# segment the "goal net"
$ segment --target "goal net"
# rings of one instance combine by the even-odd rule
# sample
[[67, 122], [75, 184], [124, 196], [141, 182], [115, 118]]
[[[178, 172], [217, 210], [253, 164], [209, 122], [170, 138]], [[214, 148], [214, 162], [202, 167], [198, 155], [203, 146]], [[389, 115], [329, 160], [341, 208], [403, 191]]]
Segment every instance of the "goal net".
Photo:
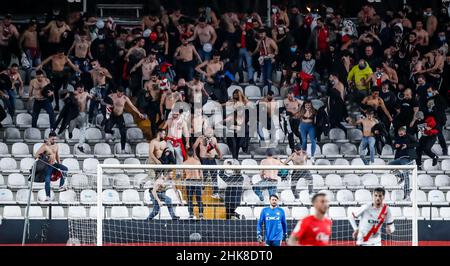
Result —
[[310, 200], [314, 193], [321, 192], [326, 194], [329, 202], [328, 217], [333, 221], [332, 230], [331, 245], [355, 245], [356, 241], [352, 237], [353, 229], [348, 219], [349, 215], [364, 204], [371, 204], [373, 188], [382, 187], [386, 190], [385, 201], [394, 219], [395, 231], [387, 235], [385, 223], [381, 228], [382, 245], [418, 245], [418, 232], [417, 219], [419, 211], [415, 198], [417, 190], [417, 171], [415, 166], [294, 166], [290, 165], [272, 166], [262, 166], [255, 164], [238, 165], [237, 161], [225, 160], [224, 165], [98, 165], [97, 172], [74, 175], [70, 178], [69, 187], [76, 199], [69, 207], [69, 242], [84, 245], [138, 245], [181, 246], [191, 245], [202, 246], [252, 246], [263, 245], [257, 239], [257, 225], [262, 209], [269, 206], [269, 196], [275, 194], [279, 197], [278, 204], [284, 211], [287, 222], [287, 233], [290, 235], [298, 221], [315, 212]]

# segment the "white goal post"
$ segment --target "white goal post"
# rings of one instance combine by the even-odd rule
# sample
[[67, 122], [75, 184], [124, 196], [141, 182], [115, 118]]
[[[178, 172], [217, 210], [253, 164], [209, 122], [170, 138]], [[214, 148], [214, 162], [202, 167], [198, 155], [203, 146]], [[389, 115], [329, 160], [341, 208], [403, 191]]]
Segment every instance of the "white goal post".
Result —
[[409, 204], [412, 208], [411, 216], [408, 220], [412, 221], [407, 230], [411, 230], [408, 242], [414, 246], [418, 246], [418, 215], [417, 192], [418, 188], [417, 181], [417, 165], [411, 165], [398, 166], [378, 165], [367, 166], [363, 165], [359, 166], [325, 165], [312, 165], [300, 166], [286, 165], [272, 166], [250, 165], [160, 165], [140, 165], [120, 164], [116, 165], [108, 164], [98, 164], [96, 176], [97, 206], [95, 244], [99, 246], [104, 245], [104, 225], [103, 220], [104, 214], [102, 197], [104, 172], [110, 170], [141, 170], [148, 171], [154, 169], [165, 171], [200, 170], [219, 170], [227, 171], [234, 170], [245, 171], [251, 170], [255, 171], [268, 170], [278, 171], [283, 170], [292, 172], [293, 171], [329, 172], [340, 173], [348, 172], [359, 173], [391, 173], [394, 171], [405, 171], [410, 174], [411, 190], [411, 199]]

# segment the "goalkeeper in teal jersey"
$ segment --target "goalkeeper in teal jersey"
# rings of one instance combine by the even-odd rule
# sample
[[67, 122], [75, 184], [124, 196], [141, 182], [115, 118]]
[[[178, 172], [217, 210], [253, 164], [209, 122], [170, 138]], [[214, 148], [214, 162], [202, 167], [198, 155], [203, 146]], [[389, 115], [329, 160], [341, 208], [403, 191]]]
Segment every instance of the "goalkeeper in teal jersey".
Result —
[[[278, 196], [274, 195], [270, 195], [270, 206], [263, 209], [257, 223], [257, 238], [260, 243], [264, 241], [267, 246], [280, 246], [283, 239], [287, 240], [287, 225], [285, 213], [283, 209], [277, 206], [278, 200]], [[262, 227], [263, 223], [265, 232], [264, 236], [263, 238]]]

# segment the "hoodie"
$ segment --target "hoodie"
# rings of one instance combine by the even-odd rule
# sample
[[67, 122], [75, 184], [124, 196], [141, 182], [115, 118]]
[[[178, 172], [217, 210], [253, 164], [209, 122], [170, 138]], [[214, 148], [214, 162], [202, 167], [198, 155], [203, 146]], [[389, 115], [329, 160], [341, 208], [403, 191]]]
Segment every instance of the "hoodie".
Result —
[[440, 132], [435, 128], [436, 126], [436, 121], [434, 117], [430, 116], [425, 119], [425, 123], [428, 125], [426, 126], [432, 128], [429, 130], [425, 130], [424, 133], [425, 135], [430, 136], [434, 136], [438, 134]]

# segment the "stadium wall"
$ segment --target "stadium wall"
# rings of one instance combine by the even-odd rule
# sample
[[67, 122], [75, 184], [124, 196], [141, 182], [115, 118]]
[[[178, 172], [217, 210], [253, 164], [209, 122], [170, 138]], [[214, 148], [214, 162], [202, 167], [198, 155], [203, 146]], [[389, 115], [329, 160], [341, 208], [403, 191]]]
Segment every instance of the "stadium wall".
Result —
[[[255, 245], [256, 231], [256, 220], [182, 220], [178, 221], [164, 220], [155, 220], [151, 222], [134, 220], [104, 220], [105, 236], [105, 244], [112, 243], [120, 243], [120, 239], [126, 239], [126, 230], [117, 231], [117, 228], [133, 228], [133, 232], [142, 232], [139, 242], [133, 244], [140, 245], [192, 245]], [[66, 245], [69, 236], [68, 225], [68, 220], [31, 220], [29, 234], [26, 243], [32, 245], [40, 244], [59, 245]], [[436, 220], [420, 220], [418, 224], [419, 226], [419, 239], [420, 245], [450, 245], [450, 221]], [[0, 226], [0, 245], [16, 245], [21, 244], [23, 226], [24, 220], [2, 220]], [[349, 228], [346, 220], [335, 220], [333, 226], [341, 228]], [[339, 239], [346, 239], [352, 244], [350, 232], [343, 232], [341, 229]], [[288, 220], [288, 227], [289, 233], [295, 227], [296, 221]], [[150, 232], [163, 232], [156, 236]], [[114, 232], [108, 235], [107, 231]]]

